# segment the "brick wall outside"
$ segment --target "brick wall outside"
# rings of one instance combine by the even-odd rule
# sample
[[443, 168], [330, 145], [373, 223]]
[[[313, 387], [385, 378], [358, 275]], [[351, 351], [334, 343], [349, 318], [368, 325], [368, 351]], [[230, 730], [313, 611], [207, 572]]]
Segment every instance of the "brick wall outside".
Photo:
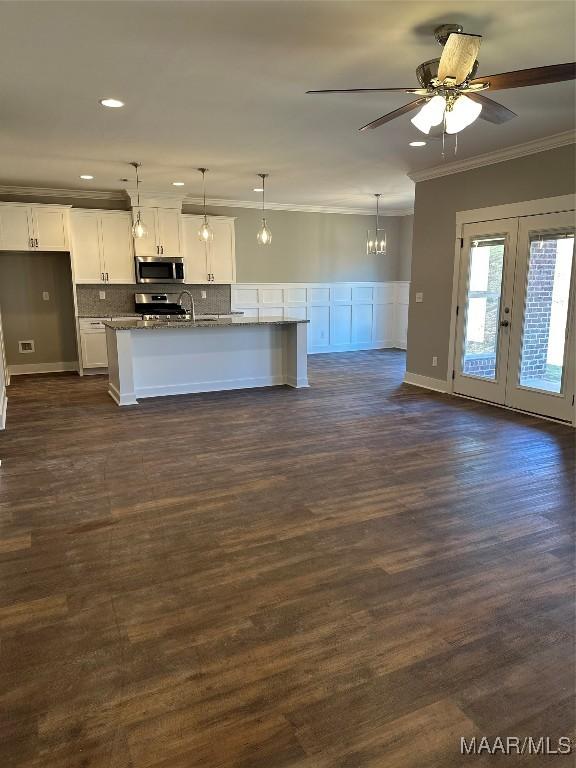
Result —
[[550, 317], [552, 308], [552, 299], [556, 258], [557, 241], [553, 240], [544, 240], [540, 247], [537, 241], [531, 244], [522, 352], [521, 373], [521, 379], [532, 378], [538, 379], [547, 376], [547, 359]]

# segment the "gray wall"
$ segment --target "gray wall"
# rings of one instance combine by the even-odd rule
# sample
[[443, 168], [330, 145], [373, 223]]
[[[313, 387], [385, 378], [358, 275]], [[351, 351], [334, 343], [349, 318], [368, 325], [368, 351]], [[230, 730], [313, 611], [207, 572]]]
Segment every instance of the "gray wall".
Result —
[[[452, 361], [448, 361], [452, 284], [453, 278], [456, 213], [460, 211], [568, 194], [575, 192], [575, 175], [576, 159], [575, 144], [524, 157], [422, 182], [416, 184], [415, 199], [414, 230], [408, 335], [407, 368], [409, 372], [435, 378], [446, 378]], [[413, 299], [415, 292], [424, 292], [424, 302], [416, 304]], [[432, 367], [431, 361], [433, 355], [438, 356], [438, 367]]]
[[[73, 362], [78, 359], [76, 343], [72, 285], [69, 254], [57, 253], [0, 252], [0, 309], [2, 317], [6, 355], [8, 365], [43, 363]], [[35, 352], [24, 354], [18, 352], [18, 340], [35, 340]], [[42, 294], [47, 290], [50, 296], [49, 301], [43, 301]]]
[[[210, 214], [236, 217], [235, 230], [236, 238], [237, 282], [308, 282], [353, 281], [383, 281], [399, 279], [401, 252], [401, 224], [403, 217], [382, 217], [381, 224], [387, 235], [387, 256], [367, 256], [365, 248], [367, 229], [374, 226], [374, 217], [361, 215], [313, 213], [286, 211], [269, 211], [266, 217], [274, 239], [269, 247], [257, 246], [256, 235], [261, 223], [261, 211], [257, 209], [215, 207], [208, 210]], [[198, 206], [184, 206], [184, 213], [199, 213]]]
[[403, 216], [400, 221], [400, 256], [398, 264], [396, 279], [402, 281], [409, 281], [411, 276], [411, 268], [413, 241], [413, 236], [414, 216]]

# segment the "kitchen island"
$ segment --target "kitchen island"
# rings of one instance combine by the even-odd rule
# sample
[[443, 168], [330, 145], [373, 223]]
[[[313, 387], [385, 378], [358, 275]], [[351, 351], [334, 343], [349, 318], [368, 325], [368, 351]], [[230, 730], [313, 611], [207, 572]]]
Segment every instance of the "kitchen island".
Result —
[[233, 316], [216, 320], [124, 320], [103, 322], [106, 328], [109, 380], [108, 392], [119, 406], [134, 405], [143, 398], [214, 391], [286, 385], [296, 388], [307, 387], [307, 320]]

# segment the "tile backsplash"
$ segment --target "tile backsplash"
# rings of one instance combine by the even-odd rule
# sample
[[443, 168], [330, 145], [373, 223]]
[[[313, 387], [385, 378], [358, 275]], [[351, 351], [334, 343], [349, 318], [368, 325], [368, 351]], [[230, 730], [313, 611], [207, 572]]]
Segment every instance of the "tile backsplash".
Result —
[[[177, 293], [184, 289], [189, 290], [194, 298], [195, 305], [197, 314], [222, 314], [229, 313], [231, 309], [231, 290], [230, 285], [148, 285], [120, 285], [99, 284], [95, 285], [76, 285], [77, 295], [78, 315], [82, 317], [119, 316], [134, 313], [134, 293]], [[100, 291], [105, 291], [106, 299], [99, 299]], [[207, 294], [204, 300], [201, 295], [202, 290]], [[182, 300], [187, 307], [187, 296]]]

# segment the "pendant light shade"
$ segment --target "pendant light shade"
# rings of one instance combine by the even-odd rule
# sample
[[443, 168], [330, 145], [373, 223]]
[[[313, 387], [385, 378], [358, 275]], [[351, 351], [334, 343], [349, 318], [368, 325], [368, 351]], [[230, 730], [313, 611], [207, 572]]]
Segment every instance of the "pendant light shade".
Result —
[[209, 223], [206, 211], [206, 203], [205, 180], [205, 174], [208, 169], [204, 168], [198, 168], [198, 171], [202, 174], [203, 202], [203, 221], [199, 230], [198, 231], [198, 237], [201, 242], [208, 243], [214, 239], [214, 233], [212, 228]]
[[445, 123], [446, 133], [451, 134], [457, 133], [467, 127], [477, 119], [482, 110], [482, 104], [474, 101], [464, 95], [460, 95], [454, 102], [451, 109], [446, 109], [445, 116]]
[[443, 119], [446, 106], [446, 101], [442, 96], [436, 95], [425, 104], [411, 121], [416, 128], [425, 134], [429, 134], [431, 128], [441, 123]]
[[137, 213], [132, 226], [132, 234], [134, 238], [141, 239], [147, 236], [147, 230], [141, 219], [139, 188], [140, 181], [139, 180], [139, 174], [138, 170], [142, 163], [132, 162], [131, 164], [135, 168], [137, 197]]
[[268, 226], [264, 215], [265, 211], [265, 180], [269, 175], [265, 173], [259, 173], [258, 175], [262, 181], [262, 214], [263, 214], [261, 226], [257, 234], [257, 243], [264, 246], [272, 244], [272, 233]]
[[379, 203], [380, 193], [375, 193], [376, 202], [376, 226], [374, 230], [368, 230], [366, 246], [366, 251], [368, 255], [386, 255], [386, 234], [385, 230], [379, 227]]

